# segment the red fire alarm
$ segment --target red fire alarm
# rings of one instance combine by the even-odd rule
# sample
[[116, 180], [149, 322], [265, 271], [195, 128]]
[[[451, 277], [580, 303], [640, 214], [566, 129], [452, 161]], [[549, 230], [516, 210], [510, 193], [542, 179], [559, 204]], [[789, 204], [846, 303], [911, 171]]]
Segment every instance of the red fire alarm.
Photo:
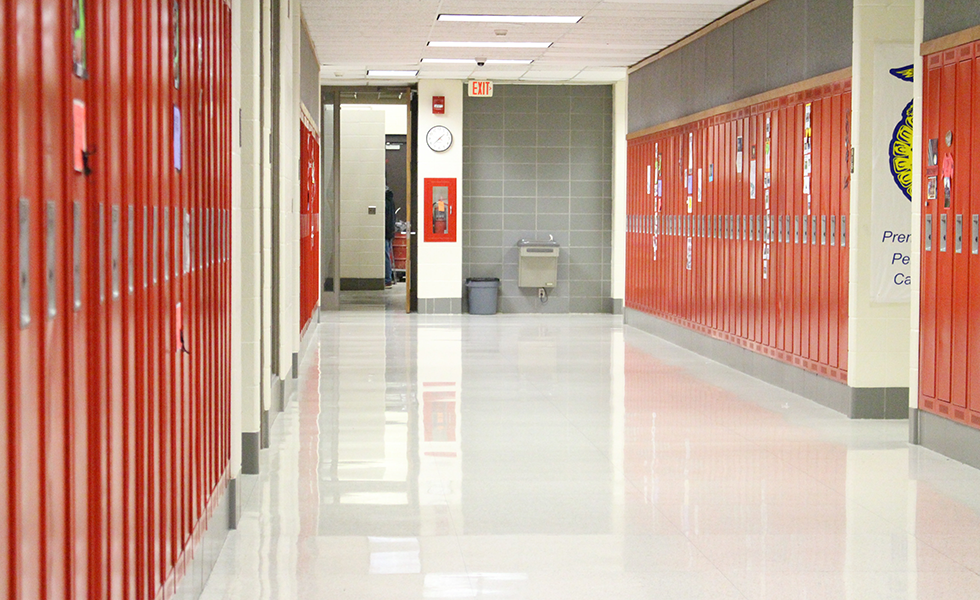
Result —
[[433, 96], [433, 105], [432, 110], [433, 114], [445, 114], [445, 96]]

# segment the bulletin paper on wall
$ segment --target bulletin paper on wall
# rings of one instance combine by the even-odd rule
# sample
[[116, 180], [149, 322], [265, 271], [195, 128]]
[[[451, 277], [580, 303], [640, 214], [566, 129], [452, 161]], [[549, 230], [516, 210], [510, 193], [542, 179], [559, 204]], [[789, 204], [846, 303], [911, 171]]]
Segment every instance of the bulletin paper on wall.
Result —
[[913, 46], [906, 44], [881, 44], [875, 50], [872, 173], [872, 206], [871, 219], [872, 239], [871, 270], [871, 288], [872, 300], [877, 303], [902, 303], [910, 301], [911, 277], [910, 243], [911, 209], [913, 86], [912, 79]]

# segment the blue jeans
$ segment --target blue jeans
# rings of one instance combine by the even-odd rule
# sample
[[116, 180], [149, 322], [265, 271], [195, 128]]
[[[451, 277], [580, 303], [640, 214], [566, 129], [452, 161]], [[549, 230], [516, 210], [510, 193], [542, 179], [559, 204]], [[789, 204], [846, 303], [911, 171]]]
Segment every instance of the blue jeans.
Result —
[[392, 240], [386, 240], [385, 247], [385, 261], [386, 265], [385, 276], [385, 285], [392, 285], [394, 281], [393, 276], [393, 245]]

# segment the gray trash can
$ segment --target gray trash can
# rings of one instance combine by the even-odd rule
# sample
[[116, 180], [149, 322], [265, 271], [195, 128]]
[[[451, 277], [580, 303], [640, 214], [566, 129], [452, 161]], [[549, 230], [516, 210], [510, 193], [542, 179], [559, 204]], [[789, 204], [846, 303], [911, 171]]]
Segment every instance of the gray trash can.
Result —
[[466, 281], [469, 314], [490, 315], [497, 313], [497, 300], [499, 284], [499, 278], [468, 278]]

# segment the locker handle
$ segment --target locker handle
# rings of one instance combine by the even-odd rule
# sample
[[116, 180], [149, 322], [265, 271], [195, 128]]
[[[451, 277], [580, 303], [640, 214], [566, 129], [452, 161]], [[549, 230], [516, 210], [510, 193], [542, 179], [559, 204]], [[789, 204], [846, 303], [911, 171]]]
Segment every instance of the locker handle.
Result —
[[962, 214], [956, 214], [956, 221], [955, 225], [956, 229], [955, 236], [955, 253], [962, 253], [963, 224], [963, 218]]
[[974, 214], [972, 217], [972, 253], [976, 254], [980, 253], [980, 215]]
[[847, 215], [841, 215], [840, 220], [840, 247], [846, 247], [847, 243]]
[[925, 241], [924, 245], [925, 247], [925, 251], [932, 251], [933, 223], [932, 214], [925, 214]]
[[947, 248], [947, 215], [943, 213], [940, 217], [940, 240], [939, 238], [940, 246], [940, 252], [946, 252]]
[[19, 204], [19, 267], [20, 325], [22, 329], [29, 327], [31, 323], [30, 300], [30, 207], [28, 198], [21, 198]]
[[57, 279], [56, 228], [57, 224], [56, 217], [56, 209], [54, 201], [47, 201], [45, 205], [46, 216], [45, 223], [45, 247], [47, 310], [47, 319], [52, 319], [57, 316], [57, 306], [56, 287]]

